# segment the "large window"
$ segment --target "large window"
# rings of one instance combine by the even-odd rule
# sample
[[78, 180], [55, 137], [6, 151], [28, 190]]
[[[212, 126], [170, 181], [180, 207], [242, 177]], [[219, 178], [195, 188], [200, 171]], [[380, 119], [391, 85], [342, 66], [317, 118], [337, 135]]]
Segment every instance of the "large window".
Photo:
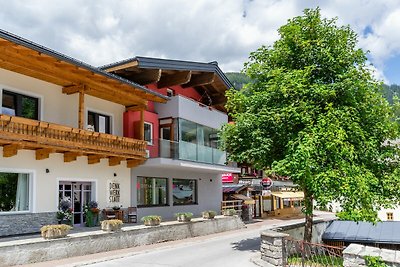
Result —
[[111, 121], [110, 116], [105, 115], [89, 111], [88, 114], [88, 127], [86, 128], [93, 130], [97, 132], [111, 134]]
[[180, 205], [197, 204], [197, 181], [194, 179], [173, 179], [173, 204], [176, 205]]
[[39, 120], [39, 109], [38, 98], [36, 98], [16, 93], [4, 90], [3, 89], [2, 96], [2, 108], [1, 112], [8, 115], [15, 116], [23, 117], [25, 118]]
[[137, 177], [137, 206], [163, 206], [168, 205], [168, 182], [167, 178], [142, 177]]
[[148, 144], [151, 145], [153, 144], [153, 124], [151, 123], [145, 122], [144, 125], [144, 140], [147, 141]]
[[0, 212], [25, 211], [29, 211], [29, 174], [23, 173], [14, 173], [0, 172]]

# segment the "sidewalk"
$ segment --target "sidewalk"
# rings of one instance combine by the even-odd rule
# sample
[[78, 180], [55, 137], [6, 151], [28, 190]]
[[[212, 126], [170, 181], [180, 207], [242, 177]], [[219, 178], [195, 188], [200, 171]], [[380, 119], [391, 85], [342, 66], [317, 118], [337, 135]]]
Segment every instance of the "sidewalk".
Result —
[[[242, 234], [247, 232], [249, 233], [259, 230], [259, 231], [303, 223], [305, 219], [281, 219], [275, 218], [271, 219], [257, 220], [253, 223], [247, 224], [245, 229], [242, 229], [225, 232], [203, 236], [174, 241], [164, 242], [150, 245], [146, 245], [124, 249], [105, 252], [70, 258], [27, 265], [23, 266], [40, 266], [44, 267], [51, 266], [62, 266], [66, 267], [87, 265], [95, 263], [107, 262], [113, 260], [129, 257], [140, 254], [153, 252], [159, 250], [163, 250], [181, 246], [185, 246], [199, 242], [206, 242], [215, 239], [221, 239], [224, 237], [241, 233]], [[333, 213], [319, 212], [315, 212], [315, 219], [330, 220], [335, 217]]]

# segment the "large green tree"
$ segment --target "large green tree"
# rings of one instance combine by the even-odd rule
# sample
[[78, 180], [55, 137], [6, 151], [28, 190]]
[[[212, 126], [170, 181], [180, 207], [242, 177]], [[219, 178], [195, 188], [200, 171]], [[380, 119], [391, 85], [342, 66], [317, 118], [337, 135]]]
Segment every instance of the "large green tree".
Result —
[[245, 72], [253, 80], [240, 91], [231, 90], [227, 93], [228, 101], [226, 106], [234, 123], [225, 125], [221, 133], [223, 147], [228, 151], [231, 160], [250, 163], [259, 168], [268, 169], [276, 173], [289, 176], [305, 194], [304, 211], [306, 215], [305, 240], [311, 240], [313, 200], [323, 206], [332, 201], [340, 201], [343, 211], [338, 215], [342, 219], [376, 221], [378, 207], [399, 203], [400, 184], [395, 146], [386, 140], [394, 140], [397, 135], [397, 124], [393, 117], [393, 110], [382, 96], [380, 83], [374, 79], [366, 63], [366, 53], [357, 47], [357, 35], [347, 26], [337, 26], [337, 19], [322, 19], [319, 9], [306, 9], [303, 15], [291, 19], [279, 29], [280, 38], [270, 47], [262, 47], [250, 54], [250, 60], [245, 65]]

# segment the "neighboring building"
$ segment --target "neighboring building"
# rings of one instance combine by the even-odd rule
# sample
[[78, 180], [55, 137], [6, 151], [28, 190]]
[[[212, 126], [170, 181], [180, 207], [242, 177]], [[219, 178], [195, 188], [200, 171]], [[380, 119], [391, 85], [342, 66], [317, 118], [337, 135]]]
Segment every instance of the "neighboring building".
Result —
[[197, 215], [206, 210], [214, 210], [219, 212], [222, 198], [222, 173], [240, 173], [238, 168], [226, 166], [226, 153], [218, 149], [218, 130], [229, 120], [224, 107], [226, 100], [225, 91], [232, 86], [226, 77], [215, 62], [209, 63], [204, 63], [141, 57], [137, 57], [101, 67], [103, 69], [131, 81], [141, 84], [154, 91], [169, 97], [169, 101], [164, 104], [149, 101], [147, 105], [132, 105], [124, 114], [124, 136], [132, 138], [141, 138], [137, 127], [144, 122], [145, 128], [144, 137], [147, 142], [148, 158], [146, 163], [132, 170], [131, 175], [132, 192], [131, 199], [132, 206], [138, 206], [138, 217], [153, 214], [159, 214], [168, 219], [173, 218], [175, 212], [192, 212]]
[[323, 242], [329, 245], [342, 247], [350, 245], [352, 243], [360, 244], [382, 248], [393, 249], [398, 250], [400, 247], [400, 233], [398, 230], [400, 226], [400, 222], [396, 221], [390, 221], [378, 222], [375, 224], [367, 222], [341, 221], [332, 221], [325, 230], [322, 236]]
[[[83, 224], [82, 205], [91, 200], [97, 200], [100, 208], [119, 206], [127, 207], [132, 205], [131, 190], [136, 198], [136, 181], [132, 187], [130, 168], [142, 164], [146, 159], [146, 141], [123, 137], [124, 110], [134, 106], [143, 106], [149, 101], [161, 103], [166, 102], [168, 98], [157, 92], [103, 71], [4, 31], [0, 30], [0, 146], [0, 236], [36, 232], [45, 224], [56, 223], [56, 214], [60, 199], [66, 197], [71, 199], [74, 211], [74, 224]], [[204, 197], [208, 190], [213, 193], [218, 183], [215, 177], [210, 177], [213, 182], [203, 181], [198, 184], [209, 182], [199, 196]], [[136, 130], [143, 135], [145, 128], [144, 123], [139, 123]]]
[[248, 165], [242, 163], [240, 166], [241, 171], [237, 178], [231, 175], [230, 179], [225, 179], [224, 185], [229, 189], [231, 184], [247, 185], [250, 189], [250, 195], [254, 200], [253, 217], [279, 216], [283, 216], [287, 217], [300, 215], [301, 213], [302, 202], [304, 198], [303, 192], [297, 192], [297, 187], [288, 177], [273, 175], [266, 176], [262, 170], [255, 169]]

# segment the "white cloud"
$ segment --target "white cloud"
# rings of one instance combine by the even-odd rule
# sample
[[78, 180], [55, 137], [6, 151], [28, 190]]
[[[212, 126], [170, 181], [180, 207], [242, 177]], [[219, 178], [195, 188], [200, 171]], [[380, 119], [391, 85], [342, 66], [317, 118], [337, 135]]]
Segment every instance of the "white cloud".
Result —
[[[119, 1], [37, 0], [29, 1], [17, 0], [13, 1], [1, 0], [0, 23], [2, 28], [94, 65], [101, 65], [137, 55], [172, 58], [207, 62], [217, 60], [224, 71], [237, 71], [241, 69], [250, 52], [255, 50], [262, 45], [271, 45], [278, 37], [277, 29], [293, 16], [301, 15], [303, 9], [320, 6], [324, 17], [339, 17], [339, 24], [349, 24], [360, 35], [360, 47], [371, 51], [371, 60], [381, 74], [387, 59], [400, 53], [400, 3], [396, 0], [329, 0], [312, 0], [308, 1], [290, 0], [207, 0], [196, 1], [174, 0], [123, 0]], [[372, 31], [364, 36], [363, 32], [368, 25]]]

